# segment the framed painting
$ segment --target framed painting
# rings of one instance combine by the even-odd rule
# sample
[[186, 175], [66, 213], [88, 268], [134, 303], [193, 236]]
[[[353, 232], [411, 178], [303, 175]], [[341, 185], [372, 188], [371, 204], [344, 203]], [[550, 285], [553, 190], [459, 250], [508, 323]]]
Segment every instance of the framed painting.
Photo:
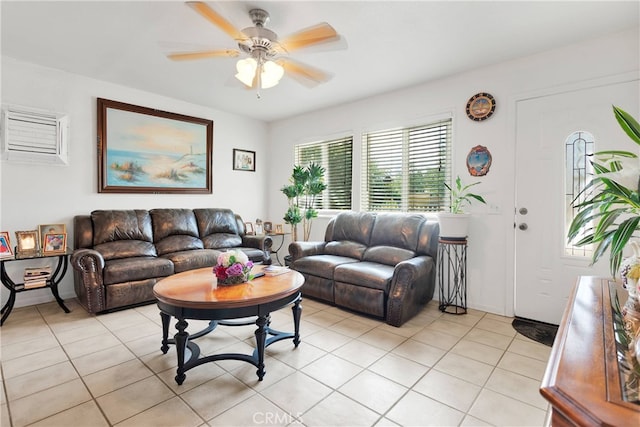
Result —
[[251, 171], [255, 172], [255, 151], [242, 150], [238, 149], [233, 149], [233, 170]]
[[213, 121], [99, 98], [97, 104], [98, 193], [141, 193], [156, 194], [163, 193], [212, 194], [212, 169]]

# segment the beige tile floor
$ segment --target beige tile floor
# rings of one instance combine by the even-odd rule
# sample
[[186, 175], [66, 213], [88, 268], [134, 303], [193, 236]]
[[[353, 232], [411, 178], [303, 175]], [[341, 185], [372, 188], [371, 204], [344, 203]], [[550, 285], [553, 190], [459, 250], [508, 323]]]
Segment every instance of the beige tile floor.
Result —
[[[544, 426], [547, 421], [548, 404], [537, 392], [551, 349], [515, 333], [510, 324], [512, 319], [472, 310], [463, 317], [439, 313], [436, 302], [429, 303], [420, 314], [399, 328], [311, 300], [304, 300], [301, 326], [302, 342], [296, 350], [289, 339], [268, 347], [264, 381], [258, 382], [253, 365], [231, 360], [205, 364], [188, 371], [184, 385], [178, 386], [174, 380], [177, 361], [173, 348], [164, 356], [159, 349], [161, 336], [160, 318], [155, 304], [99, 316], [90, 316], [74, 301], [67, 301], [73, 312], [66, 314], [54, 303], [15, 309], [1, 329], [1, 426], [250, 426], [293, 425], [316, 426], [473, 426]], [[254, 326], [223, 327], [197, 340], [204, 354], [223, 352], [252, 352]], [[291, 311], [287, 308], [272, 314], [272, 327], [291, 330]], [[188, 330], [194, 331], [205, 323], [194, 321]]]

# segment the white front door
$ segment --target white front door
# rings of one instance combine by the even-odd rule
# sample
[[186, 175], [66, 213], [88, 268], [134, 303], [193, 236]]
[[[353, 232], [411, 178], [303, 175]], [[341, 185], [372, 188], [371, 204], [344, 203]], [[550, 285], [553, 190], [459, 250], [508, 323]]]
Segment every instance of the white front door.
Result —
[[595, 265], [590, 267], [590, 255], [570, 255], [565, 251], [566, 239], [565, 214], [570, 196], [573, 172], [566, 173], [565, 142], [575, 132], [584, 132], [578, 136], [593, 135], [595, 151], [614, 149], [639, 152], [638, 146], [621, 130], [613, 114], [612, 105], [618, 106], [637, 118], [639, 109], [639, 87], [637, 79], [621, 78], [616, 82], [602, 83], [598, 86], [516, 101], [516, 167], [515, 250], [515, 316], [555, 324], [559, 324], [572, 287], [579, 275], [595, 275], [609, 277], [608, 254]]

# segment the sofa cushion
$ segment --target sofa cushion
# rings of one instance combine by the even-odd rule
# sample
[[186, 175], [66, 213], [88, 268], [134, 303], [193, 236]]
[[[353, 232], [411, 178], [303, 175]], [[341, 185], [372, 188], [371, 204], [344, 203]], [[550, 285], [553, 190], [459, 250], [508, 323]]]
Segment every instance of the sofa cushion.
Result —
[[242, 239], [239, 235], [235, 234], [223, 233], [216, 233], [205, 236], [201, 239], [205, 248], [215, 249], [222, 248], [234, 248], [240, 246], [242, 243]]
[[394, 270], [393, 266], [370, 262], [360, 262], [340, 265], [336, 267], [333, 276], [335, 282], [342, 282], [382, 290], [387, 292], [393, 276]]
[[165, 238], [155, 244], [157, 252], [160, 256], [171, 253], [182, 251], [196, 250], [204, 248], [203, 243], [199, 238], [187, 235], [174, 235]]
[[349, 212], [340, 212], [331, 222], [325, 233], [325, 241], [353, 241], [368, 246], [370, 241], [371, 233], [374, 223], [375, 215], [367, 212]]
[[367, 249], [362, 257], [363, 261], [366, 261], [394, 266], [401, 262], [412, 258], [416, 256], [415, 252], [405, 249], [389, 246], [375, 246]]
[[158, 255], [164, 255], [169, 253], [190, 250], [204, 249], [203, 242], [199, 239], [198, 229], [195, 216], [192, 210], [188, 209], [154, 209], [149, 212], [152, 219], [154, 240]]
[[222, 252], [211, 249], [194, 249], [192, 250], [182, 251], [163, 254], [162, 257], [171, 261], [174, 265], [175, 273], [178, 273], [189, 270], [206, 267], [212, 267], [216, 265], [218, 256]]
[[152, 209], [150, 213], [152, 220], [154, 242], [158, 242], [170, 236], [177, 235], [185, 235], [198, 238], [199, 234], [195, 215], [191, 209]]
[[416, 251], [420, 234], [420, 230], [423, 224], [427, 220], [424, 216], [415, 214], [389, 213], [381, 213], [377, 215], [371, 234], [371, 238], [369, 246], [391, 246]]
[[324, 250], [324, 253], [330, 255], [334, 255], [351, 258], [361, 260], [365, 251], [367, 248], [366, 246], [360, 243], [351, 241], [331, 241], [326, 243]]
[[208, 235], [220, 233], [234, 235], [239, 235], [235, 214], [229, 209], [223, 209], [209, 208], [207, 209], [194, 209], [193, 212], [195, 216], [200, 236], [203, 238]]
[[334, 269], [339, 265], [358, 262], [358, 260], [351, 258], [332, 255], [314, 255], [301, 258], [295, 261], [293, 265], [293, 268], [301, 273], [306, 273], [328, 279], [333, 279]]
[[119, 241], [109, 242], [97, 245], [93, 248], [97, 251], [101, 253], [105, 261], [124, 258], [157, 256], [157, 252], [155, 247], [151, 242], [132, 240], [127, 241]]
[[174, 273], [174, 267], [171, 261], [166, 259], [155, 257], [136, 257], [132, 258], [123, 258], [106, 261], [103, 273], [103, 280], [105, 285], [143, 280], [145, 279], [165, 277]]
[[153, 243], [151, 218], [148, 211], [144, 210], [96, 210], [91, 213], [91, 221], [93, 225], [93, 245], [95, 249], [102, 253], [103, 257], [107, 260], [136, 256], [155, 256], [156, 252]]

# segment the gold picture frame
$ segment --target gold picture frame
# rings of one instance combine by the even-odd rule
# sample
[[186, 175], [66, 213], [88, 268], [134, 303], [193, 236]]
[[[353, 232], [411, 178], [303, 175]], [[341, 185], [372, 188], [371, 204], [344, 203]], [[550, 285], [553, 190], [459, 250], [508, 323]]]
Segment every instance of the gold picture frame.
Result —
[[46, 233], [43, 240], [42, 250], [44, 254], [51, 254], [62, 253], [66, 252], [67, 233]]
[[38, 226], [40, 246], [42, 249], [44, 246], [44, 238], [46, 234], [66, 234], [67, 232], [65, 224], [42, 224]]
[[283, 225], [284, 224], [276, 224], [275, 227], [275, 234], [284, 234]]
[[38, 234], [38, 230], [29, 230], [25, 231], [15, 231], [17, 242], [17, 255], [33, 255], [37, 254], [40, 250], [39, 239]]

